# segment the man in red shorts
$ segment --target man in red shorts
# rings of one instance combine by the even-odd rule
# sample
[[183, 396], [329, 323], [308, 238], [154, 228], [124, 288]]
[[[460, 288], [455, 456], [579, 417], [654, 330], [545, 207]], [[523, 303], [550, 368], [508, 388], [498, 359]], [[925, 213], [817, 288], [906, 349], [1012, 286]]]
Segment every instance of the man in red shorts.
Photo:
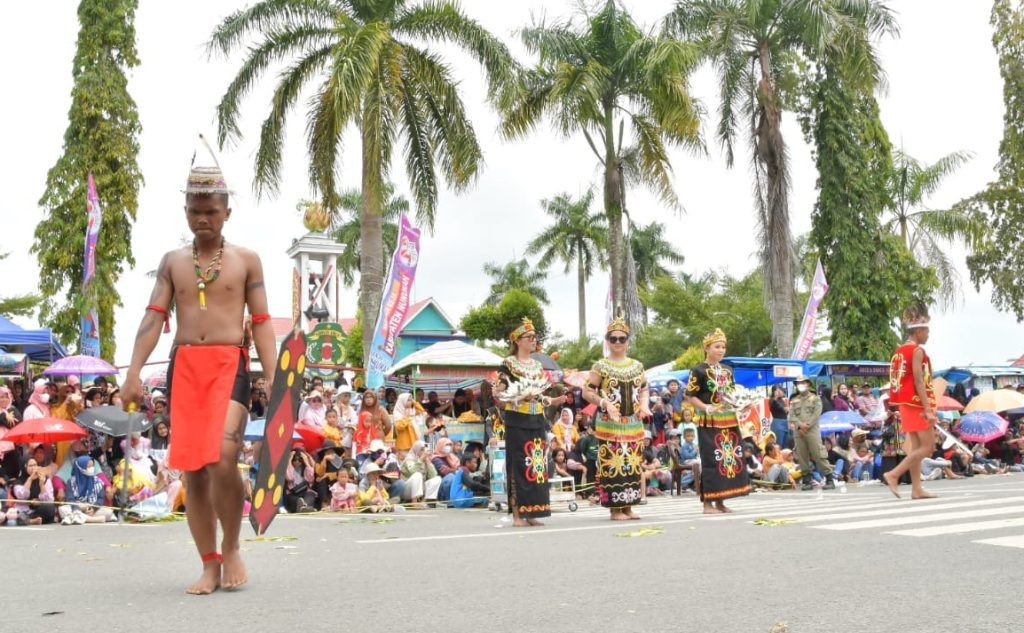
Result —
[[[231, 590], [247, 582], [246, 569], [240, 557], [239, 540], [244, 493], [237, 464], [250, 398], [250, 381], [244, 323], [246, 306], [252, 316], [252, 336], [268, 381], [272, 381], [276, 360], [275, 339], [269, 318], [262, 265], [257, 253], [225, 241], [221, 231], [231, 215], [229, 191], [219, 167], [193, 167], [185, 191], [185, 215], [194, 239], [191, 245], [166, 253], [160, 263], [150, 303], [139, 327], [127, 379], [121, 393], [124, 402], [139, 404], [142, 394], [139, 372], [156, 346], [173, 299], [177, 329], [168, 370], [169, 410], [172, 432], [167, 466], [187, 472], [187, 522], [203, 564], [203, 574], [186, 591], [191, 594], [208, 594], [220, 587]], [[220, 554], [216, 549], [217, 520], [223, 531]]]

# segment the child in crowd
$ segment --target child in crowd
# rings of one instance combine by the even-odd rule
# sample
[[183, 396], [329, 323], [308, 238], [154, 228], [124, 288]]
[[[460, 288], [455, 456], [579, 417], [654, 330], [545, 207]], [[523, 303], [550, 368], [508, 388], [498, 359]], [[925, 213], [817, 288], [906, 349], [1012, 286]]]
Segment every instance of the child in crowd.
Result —
[[554, 472], [557, 477], [571, 477], [572, 475], [569, 470], [567, 461], [566, 452], [563, 448], [557, 448], [553, 450], [552, 458], [553, 456]]
[[382, 469], [376, 462], [370, 462], [365, 469], [365, 476], [359, 487], [357, 499], [357, 506], [362, 510], [367, 510], [375, 513], [390, 510], [388, 493], [381, 478]]
[[337, 472], [337, 477], [336, 482], [330, 487], [331, 495], [330, 511], [335, 512], [353, 512], [356, 508], [356, 501], [358, 494], [357, 486], [350, 481], [350, 472], [346, 469], [342, 469]]
[[866, 444], [858, 444], [856, 451], [851, 457], [852, 467], [851, 475], [852, 479], [862, 482], [868, 482], [872, 480], [872, 469], [874, 461], [874, 455]]

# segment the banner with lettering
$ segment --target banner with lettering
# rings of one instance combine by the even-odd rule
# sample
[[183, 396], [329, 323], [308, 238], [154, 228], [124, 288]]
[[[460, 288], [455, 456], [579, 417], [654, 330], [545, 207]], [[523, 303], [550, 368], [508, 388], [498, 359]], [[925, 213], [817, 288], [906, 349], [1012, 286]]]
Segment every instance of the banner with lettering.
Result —
[[800, 330], [791, 357], [795, 359], [806, 360], [814, 341], [817, 319], [818, 308], [829, 287], [819, 258], [816, 264], [816, 269], [811, 287], [810, 294]]
[[420, 241], [420, 232], [403, 213], [396, 249], [391, 260], [389, 273], [376, 323], [368, 357], [365, 361], [367, 376], [366, 388], [376, 389], [384, 384], [384, 372], [394, 363], [399, 334], [406, 318], [419, 257]]
[[99, 320], [93, 293], [89, 292], [89, 286], [95, 274], [98, 237], [102, 222], [102, 212], [93, 176], [90, 172], [87, 178], [87, 198], [86, 202], [87, 224], [85, 239], [82, 291], [87, 301], [87, 310], [81, 318], [80, 354], [96, 357], [100, 357], [100, 339]]

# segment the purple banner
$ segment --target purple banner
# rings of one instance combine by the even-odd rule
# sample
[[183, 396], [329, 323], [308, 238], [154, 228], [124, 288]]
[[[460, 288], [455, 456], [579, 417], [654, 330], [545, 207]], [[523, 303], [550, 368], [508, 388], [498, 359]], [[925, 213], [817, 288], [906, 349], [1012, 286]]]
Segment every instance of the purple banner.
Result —
[[80, 354], [95, 357], [100, 357], [99, 320], [97, 310], [94, 308], [88, 311], [88, 313], [81, 318], [81, 327]]
[[384, 372], [393, 364], [397, 347], [397, 340], [406, 318], [419, 257], [420, 241], [420, 232], [403, 213], [401, 220], [401, 227], [395, 251], [392, 258], [387, 284], [384, 291], [366, 366], [366, 388], [376, 389], [384, 384]]
[[85, 239], [83, 279], [82, 283], [83, 289], [87, 287], [95, 273], [96, 253], [96, 247], [102, 220], [102, 213], [92, 173], [88, 173], [87, 202], [87, 227]]
[[828, 286], [820, 259], [816, 262], [816, 270], [812, 283], [808, 302], [803, 319], [799, 335], [795, 344], [791, 357], [800, 360], [806, 360], [814, 341], [818, 309], [820, 304], [828, 290]]

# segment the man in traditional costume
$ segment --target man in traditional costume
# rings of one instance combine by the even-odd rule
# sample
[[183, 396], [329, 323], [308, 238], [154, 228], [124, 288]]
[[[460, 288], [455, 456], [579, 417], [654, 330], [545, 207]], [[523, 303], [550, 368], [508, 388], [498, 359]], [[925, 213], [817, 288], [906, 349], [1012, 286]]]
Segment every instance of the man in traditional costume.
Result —
[[520, 527], [544, 525], [537, 519], [551, 515], [549, 473], [547, 467], [547, 423], [544, 417], [544, 407], [564, 403], [565, 397], [550, 398], [543, 395], [550, 383], [539, 361], [530, 356], [537, 348], [537, 334], [532, 321], [524, 318], [522, 324], [510, 333], [511, 353], [498, 368], [498, 377], [493, 396], [501, 403], [506, 449], [506, 474], [509, 487], [509, 507], [513, 515], [513, 526]]
[[722, 329], [716, 329], [703, 338], [703, 343], [706, 359], [691, 370], [685, 393], [687, 402], [696, 409], [699, 447], [701, 462], [701, 483], [700, 494], [705, 514], [727, 513], [732, 511], [723, 504], [729, 498], [749, 494], [751, 487], [744, 463], [737, 411], [728, 405], [728, 395], [734, 388], [733, 372], [730, 368], [720, 363], [726, 352], [727, 339]]
[[[169, 311], [173, 299], [177, 328], [168, 371], [169, 413], [173, 428], [168, 457], [168, 467], [186, 471], [188, 495], [187, 522], [204, 566], [200, 579], [186, 589], [189, 594], [209, 594], [219, 587], [234, 589], [247, 581], [246, 569], [240, 557], [239, 540], [244, 493], [237, 465], [250, 396], [249, 352], [245, 337], [245, 307], [252, 314], [252, 336], [268, 381], [272, 381], [276, 362], [275, 338], [269, 318], [261, 259], [255, 252], [226, 242], [221, 231], [231, 216], [229, 190], [219, 167], [192, 167], [185, 190], [185, 217], [194, 237], [191, 245], [166, 253], [160, 263], [150, 301], [138, 331], [127, 379], [121, 394], [125, 404], [139, 404], [143, 393], [138, 374], [158, 342], [162, 324], [169, 332]], [[223, 532], [220, 554], [217, 550], [216, 535], [218, 518]]]
[[601, 409], [595, 420], [595, 434], [598, 440], [597, 493], [602, 506], [609, 508], [611, 520], [636, 520], [641, 518], [633, 513], [632, 506], [640, 503], [642, 498], [642, 473], [644, 429], [642, 420], [651, 418], [648, 387], [643, 365], [638, 361], [627, 357], [630, 328], [621, 315], [608, 325], [606, 333], [610, 354], [593, 365], [583, 391], [584, 399]]

